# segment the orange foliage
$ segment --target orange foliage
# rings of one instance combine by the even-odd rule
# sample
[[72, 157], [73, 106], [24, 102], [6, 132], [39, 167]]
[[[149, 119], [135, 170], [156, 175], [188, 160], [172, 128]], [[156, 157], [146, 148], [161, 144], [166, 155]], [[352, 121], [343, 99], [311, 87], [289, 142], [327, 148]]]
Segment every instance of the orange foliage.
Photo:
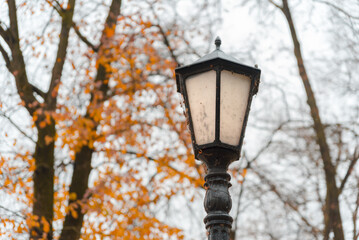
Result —
[[[177, 64], [170, 55], [159, 30], [153, 22], [155, 18], [149, 14], [146, 18], [141, 12], [124, 14], [118, 19], [116, 30], [112, 27], [106, 27], [104, 32], [110, 41], [101, 46], [98, 53], [84, 46], [83, 42], [71, 31], [70, 40], [72, 45], [69, 49], [61, 82], [50, 95], [57, 98], [56, 111], [42, 112], [37, 110], [30, 121], [34, 132], [40, 115], [44, 116], [38, 126], [43, 129], [54, 121], [56, 125], [56, 137], [44, 136], [46, 146], [55, 141], [56, 160], [55, 164], [54, 223], [55, 238], [61, 230], [61, 225], [67, 213], [78, 219], [77, 207], [81, 206], [82, 212], [86, 213], [81, 239], [101, 239], [107, 237], [132, 240], [141, 239], [184, 239], [182, 230], [167, 225], [159, 220], [154, 212], [164, 203], [177, 194], [184, 194], [187, 188], [203, 186], [203, 168], [196, 164], [190, 149], [190, 140], [182, 114], [182, 110], [178, 109], [179, 101], [176, 91], [173, 70]], [[13, 218], [1, 218], [1, 224], [5, 226], [10, 224], [14, 235], [28, 232], [32, 226], [41, 226], [46, 234], [51, 230], [48, 222], [44, 219], [32, 215], [29, 206], [33, 201], [32, 178], [34, 172], [33, 145], [25, 153], [19, 149], [15, 156], [0, 156], [1, 182], [6, 193], [16, 197], [23, 210], [19, 214], [25, 217], [14, 222]], [[76, 193], [69, 193], [69, 178], [76, 154], [84, 145], [93, 150], [91, 175], [89, 187], [83, 199], [77, 199]], [[40, 44], [51, 45], [59, 34], [49, 28], [47, 36], [27, 36], [31, 40], [21, 39], [23, 43], [32, 44], [33, 57], [47, 59], [47, 55], [41, 49]], [[103, 66], [108, 74], [102, 82], [110, 87], [106, 92], [101, 91], [101, 83], [94, 81], [99, 66]], [[176, 45], [181, 41], [180, 32], [168, 30], [166, 34]], [[79, 29], [98, 24], [97, 20], [84, 19], [78, 24]], [[36, 5], [29, 4], [18, 6], [26, 11], [40, 11], [35, 9]], [[53, 1], [46, 1], [50, 4], [41, 6], [42, 11], [48, 11], [57, 4]], [[57, 18], [50, 20], [50, 25], [59, 23]], [[96, 39], [97, 32], [88, 31], [94, 35], [88, 39]], [[68, 200], [74, 201], [68, 206]], [[57, 62], [63, 61], [58, 57]], [[7, 228], [0, 227], [0, 231]]]

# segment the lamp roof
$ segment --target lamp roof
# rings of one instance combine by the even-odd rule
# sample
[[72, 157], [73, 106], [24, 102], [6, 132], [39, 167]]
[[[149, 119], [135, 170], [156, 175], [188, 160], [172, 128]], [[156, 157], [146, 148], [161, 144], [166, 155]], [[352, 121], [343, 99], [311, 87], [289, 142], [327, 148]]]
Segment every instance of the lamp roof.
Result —
[[189, 65], [179, 66], [175, 69], [176, 73], [177, 91], [180, 92], [178, 81], [179, 81], [178, 76], [178, 72], [180, 74], [188, 71], [188, 70], [192, 71], [193, 69], [197, 69], [201, 66], [203, 66], [208, 62], [218, 61], [227, 62], [227, 65], [230, 65], [232, 69], [239, 69], [252, 75], [259, 79], [260, 71], [257, 67], [252, 67], [241, 63], [235, 58], [229, 55], [228, 55], [221, 50], [220, 51], [221, 40], [218, 36], [215, 40], [216, 49], [212, 52], [202, 57]]
[[221, 50], [220, 51], [221, 40], [218, 36], [215, 41], [216, 49], [212, 52], [202, 57], [191, 64], [189, 65], [192, 65], [207, 61], [214, 59], [220, 59], [232, 62], [239, 64], [241, 64], [237, 59], [229, 55], [228, 55]]
[[204, 56], [192, 63], [187, 65], [181, 66], [179, 66], [176, 70], [178, 69], [179, 70], [183, 68], [186, 68], [191, 67], [198, 64], [216, 59], [219, 59], [231, 62], [243, 66], [254, 69], [258, 69], [240, 63], [240, 61], [233, 57], [223, 52], [220, 48], [221, 43], [221, 39], [217, 36], [217, 37], [215, 40], [216, 49], [210, 53]]

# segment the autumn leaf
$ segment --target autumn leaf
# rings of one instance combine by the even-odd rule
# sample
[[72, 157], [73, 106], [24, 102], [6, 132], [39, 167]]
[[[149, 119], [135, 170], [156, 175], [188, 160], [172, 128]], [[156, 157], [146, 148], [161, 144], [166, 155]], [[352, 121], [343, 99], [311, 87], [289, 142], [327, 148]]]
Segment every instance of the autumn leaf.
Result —
[[[30, 95], [20, 95], [22, 103], [18, 105], [26, 111], [30, 107], [37, 110], [31, 111], [28, 125], [25, 118], [20, 129], [32, 124], [39, 127], [31, 130], [35, 144], [28, 144], [28, 139], [14, 138], [20, 141], [14, 149], [18, 150], [19, 155], [10, 156], [0, 162], [1, 174], [5, 176], [6, 189], [20, 202], [20, 206], [32, 206], [39, 214], [39, 219], [28, 216], [19, 228], [13, 227], [12, 232], [30, 238], [36, 235], [44, 237], [51, 233], [54, 239], [60, 239], [63, 230], [76, 228], [81, 234], [80, 239], [105, 238], [140, 240], [147, 239], [182, 239], [183, 235], [180, 229], [170, 226], [151, 215], [149, 206], [154, 206], [170, 199], [182, 188], [196, 186], [197, 175], [187, 164], [190, 153], [184, 155], [181, 159], [174, 156], [186, 144], [170, 142], [172, 146], [161, 151], [160, 158], [150, 155], [148, 150], [160, 146], [151, 137], [153, 129], [162, 129], [164, 125], [168, 134], [180, 132], [183, 124], [178, 118], [175, 105], [177, 100], [171, 93], [174, 88], [172, 77], [173, 68], [176, 64], [168, 53], [162, 48], [164, 41], [154, 23], [148, 19], [141, 19], [143, 13], [154, 16], [151, 10], [125, 15], [120, 10], [120, 1], [115, 0], [105, 13], [98, 9], [94, 9], [94, 19], [80, 18], [74, 10], [77, 34], [70, 28], [66, 34], [58, 32], [61, 22], [54, 11], [44, 33], [31, 29], [32, 35], [20, 34], [23, 48], [31, 51], [29, 58], [24, 59], [25, 67], [11, 69], [15, 76], [21, 75], [27, 77], [22, 82], [36, 85], [41, 83], [41, 89], [49, 89], [43, 93], [38, 89], [34, 100]], [[69, 5], [72, 1], [58, 3], [48, 0], [44, 11], [41, 2], [35, 10], [39, 15], [55, 7], [67, 10], [64, 16], [69, 18], [71, 9]], [[32, 71], [32, 62], [43, 61], [45, 65], [39, 64], [40, 71], [46, 73], [37, 83]], [[47, 163], [55, 162], [50, 168], [50, 180], [37, 166], [41, 165], [41, 159], [46, 159]], [[145, 170], [152, 169], [161, 173], [160, 178], [154, 177], [150, 185], [142, 179], [149, 174]], [[56, 47], [58, 57], [51, 60], [48, 53], [55, 49], [46, 48], [60, 42], [63, 44]], [[182, 167], [186, 172], [180, 174], [167, 166], [169, 161]], [[30, 8], [35, 4], [28, 4], [22, 11], [27, 14], [27, 20], [32, 21]], [[110, 229], [107, 224], [98, 225], [97, 219], [104, 219], [118, 227]], [[160, 117], [151, 118], [152, 113], [145, 113], [146, 109], [152, 109], [159, 112]], [[171, 182], [180, 183], [168, 190], [164, 186]], [[18, 173], [18, 166], [26, 166], [26, 172]], [[74, 218], [82, 221], [78, 226], [71, 225]], [[48, 204], [41, 199], [54, 199], [53, 205]], [[181, 140], [188, 141], [189, 135], [181, 134]], [[43, 218], [52, 210], [53, 219]], [[5, 137], [14, 140], [12, 133]], [[11, 224], [12, 219], [6, 218], [6, 223]], [[32, 212], [31, 207], [23, 212]], [[96, 171], [93, 179], [88, 178]], [[107, 19], [112, 20], [110, 24], [106, 23]], [[19, 54], [14, 60], [21, 59]], [[84, 217], [88, 212], [91, 217]], [[86, 5], [87, 1], [79, 3]], [[166, 79], [162, 85], [161, 79]], [[55, 190], [53, 196], [49, 195]], [[46, 186], [41, 185], [46, 181]]]
[[115, 28], [113, 27], [106, 27], [105, 29], [105, 33], [108, 38], [112, 37], [113, 36], [115, 32]]
[[50, 226], [48, 222], [45, 218], [45, 217], [42, 216], [41, 218], [41, 222], [43, 227], [43, 231], [46, 233], [48, 233], [50, 230]]
[[39, 124], [40, 128], [45, 128], [47, 124], [46, 125], [46, 121], [41, 121]]
[[69, 195], [69, 200], [73, 201], [77, 199], [77, 194], [75, 192], [71, 192]]
[[53, 142], [53, 138], [47, 135], [45, 137], [45, 144], [48, 145]]
[[78, 214], [77, 211], [72, 208], [71, 207], [70, 211], [73, 218], [77, 219], [78, 218]]

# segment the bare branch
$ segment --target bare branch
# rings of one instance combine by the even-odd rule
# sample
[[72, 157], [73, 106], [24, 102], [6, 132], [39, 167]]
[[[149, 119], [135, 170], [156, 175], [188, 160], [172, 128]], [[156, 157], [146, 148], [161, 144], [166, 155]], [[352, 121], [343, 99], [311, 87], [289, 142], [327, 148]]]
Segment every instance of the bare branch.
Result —
[[231, 235], [231, 239], [235, 239], [236, 234], [238, 230], [238, 223], [240, 211], [241, 204], [241, 200], [243, 195], [244, 189], [244, 185], [246, 178], [244, 177], [242, 182], [240, 191], [238, 197], [237, 202], [237, 206], [236, 213], [234, 217], [233, 224], [233, 228], [230, 233]]
[[[177, 57], [174, 53], [174, 50], [170, 44], [170, 42], [167, 35], [161, 25], [159, 23], [154, 25], [155, 26], [158, 28], [163, 39], [164, 43], [168, 49], [170, 53], [172, 60], [175, 61], [176, 65], [180, 65], [179, 64]], [[159, 19], [152, 5], [150, 6], [152, 11], [156, 19]]]
[[19, 39], [18, 27], [17, 20], [17, 15], [16, 10], [17, 12], [15, 0], [9, 0], [8, 2], [8, 6], [10, 22], [10, 28], [9, 28], [12, 35], [15, 39], [15, 41], [18, 41]]
[[[327, 192], [326, 211], [326, 215], [330, 217], [330, 221], [325, 221], [325, 225], [326, 229], [332, 229], [336, 240], [344, 240], [344, 234], [342, 221], [339, 202], [339, 190], [335, 180], [336, 170], [332, 162], [330, 149], [324, 127], [321, 118], [319, 109], [317, 105], [317, 100], [312, 87], [311, 81], [307, 72], [304, 59], [303, 58], [300, 44], [291, 11], [287, 0], [282, 0], [283, 6], [281, 10], [286, 18], [288, 26], [290, 30], [293, 46], [294, 55], [297, 62], [298, 73], [302, 81], [307, 97], [307, 104], [310, 109], [310, 113], [314, 124], [313, 129], [315, 133], [320, 152], [326, 179]], [[324, 239], [328, 236], [326, 235]]]
[[45, 100], [51, 110], [56, 106], [57, 98], [57, 88], [61, 81], [62, 72], [66, 57], [68, 44], [69, 33], [71, 28], [75, 4], [75, 0], [70, 0], [66, 9], [62, 17], [62, 25], [60, 35], [60, 40], [58, 46], [57, 54], [53, 68], [52, 73], [49, 90], [46, 94], [46, 98]]
[[266, 145], [263, 146], [252, 159], [248, 160], [248, 166], [247, 164], [246, 168], [250, 168], [252, 163], [256, 161], [264, 151], [270, 147], [273, 142], [273, 139], [276, 133], [281, 130], [284, 126], [290, 122], [290, 120], [283, 122], [275, 129], [274, 129], [270, 135], [270, 137], [266, 144]]
[[4, 38], [6, 36], [7, 32], [8, 31], [4, 29], [1, 25], [2, 22], [0, 20], [0, 36], [2, 36]]
[[274, 0], [268, 0], [270, 3], [276, 7], [281, 10], [283, 9], [283, 6], [281, 6], [273, 1]]
[[16, 5], [15, 0], [7, 0], [8, 5], [10, 22], [10, 27], [7, 32], [8, 32], [7, 36], [11, 38], [9, 46], [11, 50], [12, 55], [11, 68], [11, 72], [15, 78], [17, 90], [21, 99], [25, 104], [25, 106], [31, 116], [38, 107], [39, 107], [39, 103], [36, 99], [33, 94], [33, 89], [31, 85], [28, 81], [24, 59], [20, 47], [17, 19]]
[[1, 25], [1, 21], [0, 24], [0, 35], [9, 46], [11, 46], [11, 41], [10, 41], [12, 37], [11, 36], [10, 30], [8, 29], [5, 30]]
[[2, 209], [15, 215], [16, 216], [26, 220], [26, 217], [23, 216], [16, 212], [9, 209], [5, 207], [0, 205], [0, 209]]
[[[137, 158], [142, 157], [154, 162], [160, 162], [156, 158], [140, 154], [136, 152], [132, 151], [126, 151], [125, 154], [128, 154], [133, 155]], [[192, 181], [196, 181], [197, 179], [188, 175], [186, 175], [181, 171], [174, 167], [169, 164], [166, 164], [165, 166], [170, 169], [177, 173], [177, 174], [184, 175], [189, 179]]]
[[174, 54], [174, 50], [170, 44], [168, 37], [164, 31], [161, 25], [160, 24], [156, 24], [158, 25], [154, 25], [158, 27], [163, 38], [164, 42], [164, 43], [168, 49], [170, 53], [171, 57], [176, 64], [178, 65], [179, 63], [176, 55]]
[[32, 84], [30, 84], [32, 87], [33, 91], [43, 98], [44, 100], [46, 96], [46, 95], [47, 94], [40, 89]]
[[357, 221], [358, 217], [359, 203], [359, 192], [358, 192], [356, 201], [356, 205], [352, 216], [353, 226], [353, 240], [357, 240], [359, 237], [359, 232], [357, 232]]
[[339, 194], [341, 193], [344, 188], [347, 181], [353, 170], [353, 169], [359, 158], [359, 150], [358, 146], [355, 150], [351, 161], [345, 176], [341, 183], [339, 190]]
[[78, 26], [73, 22], [72, 26], [75, 32], [81, 40], [95, 52], [99, 51], [98, 50], [98, 47], [97, 47], [88, 40], [80, 31]]
[[64, 15], [65, 10], [63, 9], [58, 1], [54, 0], [52, 1], [56, 3], [56, 7], [50, 0], [46, 0], [47, 3], [52, 7], [53, 7], [60, 16], [63, 17]]
[[300, 218], [311, 231], [312, 234], [314, 235], [315, 239], [318, 239], [318, 235], [320, 232], [318, 228], [311, 224], [307, 218], [301, 213], [297, 204], [290, 199], [286, 197], [278, 190], [277, 186], [266, 177], [258, 171], [252, 168], [252, 171], [263, 181], [270, 187], [270, 191], [272, 191], [285, 206], [287, 206], [291, 209], [296, 213], [297, 213]]
[[6, 51], [2, 46], [0, 43], [0, 51], [5, 61], [6, 65], [6, 66], [10, 72], [12, 71], [11, 68], [11, 61]]
[[359, 16], [354, 16], [352, 15], [342, 8], [330, 2], [322, 0], [313, 0], [316, 2], [324, 4], [331, 7], [347, 16], [348, 17], [352, 19], [354, 19], [359, 20]]
[[33, 142], [34, 143], [36, 143], [36, 141], [29, 136], [14, 122], [13, 122], [11, 118], [4, 113], [0, 112], [0, 116], [1, 116], [7, 119], [17, 130], [27, 138]]
[[[81, 40], [95, 52], [99, 51], [98, 50], [98, 47], [97, 47], [93, 44], [80, 32], [79, 28], [75, 22], [72, 22], [72, 27], [80, 39]], [[60, 3], [56, 0], [54, 0], [52, 1], [56, 3], [56, 7], [50, 0], [45, 0], [49, 3], [50, 7], [51, 5], [61, 17], [64, 17], [65, 10], [61, 7]]]

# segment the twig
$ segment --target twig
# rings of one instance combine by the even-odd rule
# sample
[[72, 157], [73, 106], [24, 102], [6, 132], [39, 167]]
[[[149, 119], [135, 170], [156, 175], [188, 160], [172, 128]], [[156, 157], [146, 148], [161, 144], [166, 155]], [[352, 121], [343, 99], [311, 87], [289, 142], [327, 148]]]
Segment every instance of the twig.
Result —
[[73, 28], [78, 37], [87, 45], [95, 52], [98, 52], [99, 48], [100, 47], [97, 47], [88, 40], [79, 30], [78, 26], [73, 22], [72, 25]]
[[27, 218], [23, 216], [14, 211], [11, 210], [5, 207], [0, 205], [0, 208], [17, 216], [18, 217], [23, 218], [21, 219], [25, 219]]
[[345, 185], [349, 177], [353, 170], [353, 169], [359, 158], [359, 154], [358, 147], [357, 147], [354, 152], [353, 157], [347, 171], [345, 176], [341, 183], [339, 190], [339, 194], [341, 193], [344, 188]]
[[283, 7], [279, 5], [272, 0], [267, 0], [276, 7], [281, 10], [283, 9]]
[[15, 128], [27, 138], [33, 142], [34, 143], [36, 143], [36, 141], [29, 136], [15, 123], [14, 123], [10, 117], [3, 113], [0, 113], [0, 115], [7, 119]]
[[324, 4], [329, 6], [333, 8], [342, 13], [348, 17], [354, 19], [359, 20], [359, 16], [354, 16], [350, 14], [346, 11], [338, 6], [330, 2], [329, 2], [322, 0], [313, 0], [316, 2]]
[[6, 51], [2, 46], [0, 43], [0, 51], [5, 61], [6, 65], [6, 66], [11, 73], [11, 61]]

